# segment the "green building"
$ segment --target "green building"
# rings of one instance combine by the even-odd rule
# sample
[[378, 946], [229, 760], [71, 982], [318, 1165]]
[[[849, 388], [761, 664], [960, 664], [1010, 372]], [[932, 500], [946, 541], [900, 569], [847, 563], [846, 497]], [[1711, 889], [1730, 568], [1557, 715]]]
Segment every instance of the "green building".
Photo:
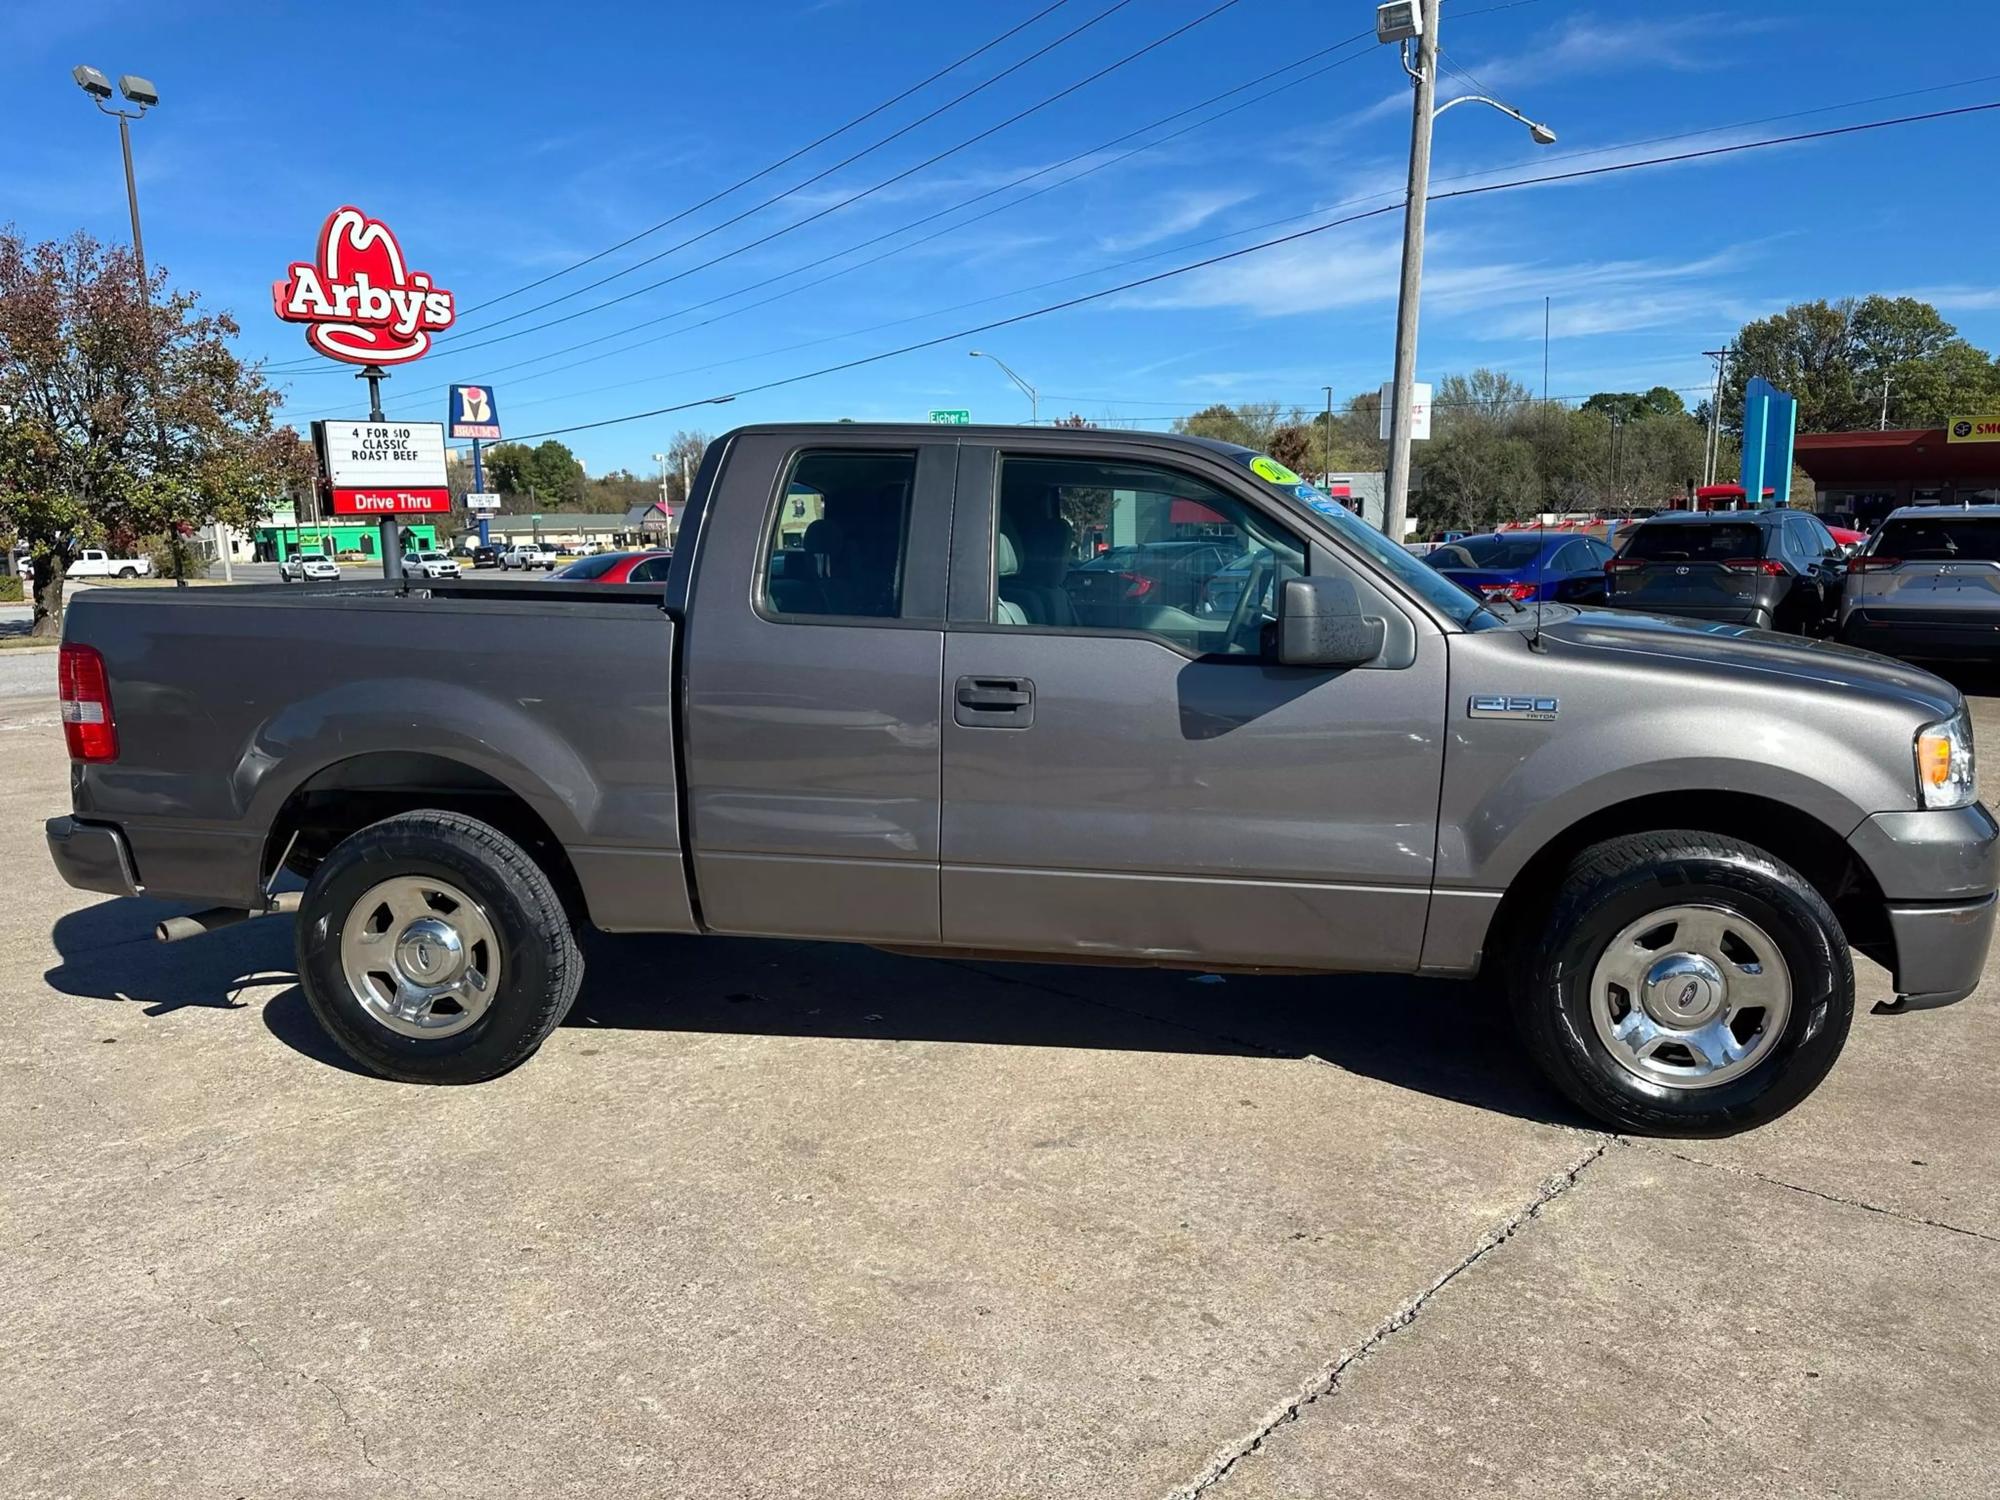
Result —
[[[259, 560], [281, 562], [300, 550], [323, 552], [337, 557], [355, 554], [369, 558], [377, 557], [379, 542], [377, 524], [374, 520], [336, 521], [298, 525], [277, 519], [254, 528], [255, 546]], [[403, 525], [404, 551], [438, 549], [437, 529], [434, 523], [407, 523]]]

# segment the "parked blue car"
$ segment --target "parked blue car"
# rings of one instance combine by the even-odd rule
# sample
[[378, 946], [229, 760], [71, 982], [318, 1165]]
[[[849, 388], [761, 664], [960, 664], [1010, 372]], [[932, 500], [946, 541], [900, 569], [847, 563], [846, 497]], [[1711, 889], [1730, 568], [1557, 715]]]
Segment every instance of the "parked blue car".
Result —
[[1480, 598], [1514, 601], [1602, 602], [1606, 597], [1604, 565], [1614, 550], [1597, 538], [1556, 531], [1529, 530], [1474, 535], [1437, 547], [1423, 557], [1427, 563]]

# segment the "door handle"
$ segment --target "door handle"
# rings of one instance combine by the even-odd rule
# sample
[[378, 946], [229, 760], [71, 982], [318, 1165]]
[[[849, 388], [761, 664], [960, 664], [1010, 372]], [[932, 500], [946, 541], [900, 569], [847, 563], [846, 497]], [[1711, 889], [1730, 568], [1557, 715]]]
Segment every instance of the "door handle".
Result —
[[1023, 728], [1032, 725], [1034, 712], [1034, 685], [1028, 678], [963, 676], [956, 679], [954, 721], [962, 726]]

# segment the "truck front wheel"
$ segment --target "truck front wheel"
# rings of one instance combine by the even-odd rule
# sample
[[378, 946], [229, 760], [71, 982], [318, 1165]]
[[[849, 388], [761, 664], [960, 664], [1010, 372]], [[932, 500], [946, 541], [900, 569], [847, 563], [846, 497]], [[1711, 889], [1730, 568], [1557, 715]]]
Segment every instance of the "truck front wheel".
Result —
[[584, 967], [563, 905], [547, 875], [517, 843], [486, 823], [454, 813], [422, 810], [385, 819], [344, 839], [320, 863], [303, 896], [296, 922], [301, 985], [314, 1016], [343, 1051], [370, 1071], [399, 1081], [450, 1084], [479, 1082], [505, 1073], [529, 1057], [569, 1011]]
[[1584, 850], [1567, 868], [1545, 928], [1514, 987], [1517, 1018], [1528, 1049], [1546, 1074], [1580, 1108], [1620, 1129], [1652, 1134], [1711, 1135], [1743, 1130], [1783, 1114], [1813, 1090], [1835, 1063], [1850, 1028], [1855, 998], [1852, 962], [1845, 936], [1828, 904], [1802, 876], [1764, 850], [1728, 837], [1693, 831], [1667, 831], [1615, 838]]

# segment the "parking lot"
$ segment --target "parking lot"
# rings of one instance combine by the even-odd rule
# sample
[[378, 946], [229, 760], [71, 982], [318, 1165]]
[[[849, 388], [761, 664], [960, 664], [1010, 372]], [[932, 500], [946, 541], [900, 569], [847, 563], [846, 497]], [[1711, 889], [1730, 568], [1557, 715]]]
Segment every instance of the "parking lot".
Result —
[[[93, 898], [62, 886], [42, 849], [41, 819], [68, 806], [50, 655], [0, 655], [0, 856], [13, 884], [0, 924], [5, 1175], [0, 1204], [0, 1490], [9, 1495], [769, 1495], [882, 1496], [1991, 1495], [1999, 1468], [2000, 1120], [1988, 1061], [2000, 1051], [2000, 985], [1927, 1016], [1861, 1017], [1834, 1077], [1790, 1117], [1734, 1140], [1650, 1143], [1607, 1136], [1567, 1112], [1516, 1053], [1491, 997], [1466, 986], [1368, 978], [1268, 979], [919, 961], [827, 945], [600, 938], [575, 1013], [528, 1067], [476, 1089], [416, 1089], [358, 1074], [318, 1035], [292, 974], [289, 920], [274, 917], [170, 948], [150, 941], [159, 903]], [[1979, 698], [1978, 733], [2000, 745], [2000, 699]], [[1887, 993], [1882, 972], [1863, 964], [1861, 1010]]]

